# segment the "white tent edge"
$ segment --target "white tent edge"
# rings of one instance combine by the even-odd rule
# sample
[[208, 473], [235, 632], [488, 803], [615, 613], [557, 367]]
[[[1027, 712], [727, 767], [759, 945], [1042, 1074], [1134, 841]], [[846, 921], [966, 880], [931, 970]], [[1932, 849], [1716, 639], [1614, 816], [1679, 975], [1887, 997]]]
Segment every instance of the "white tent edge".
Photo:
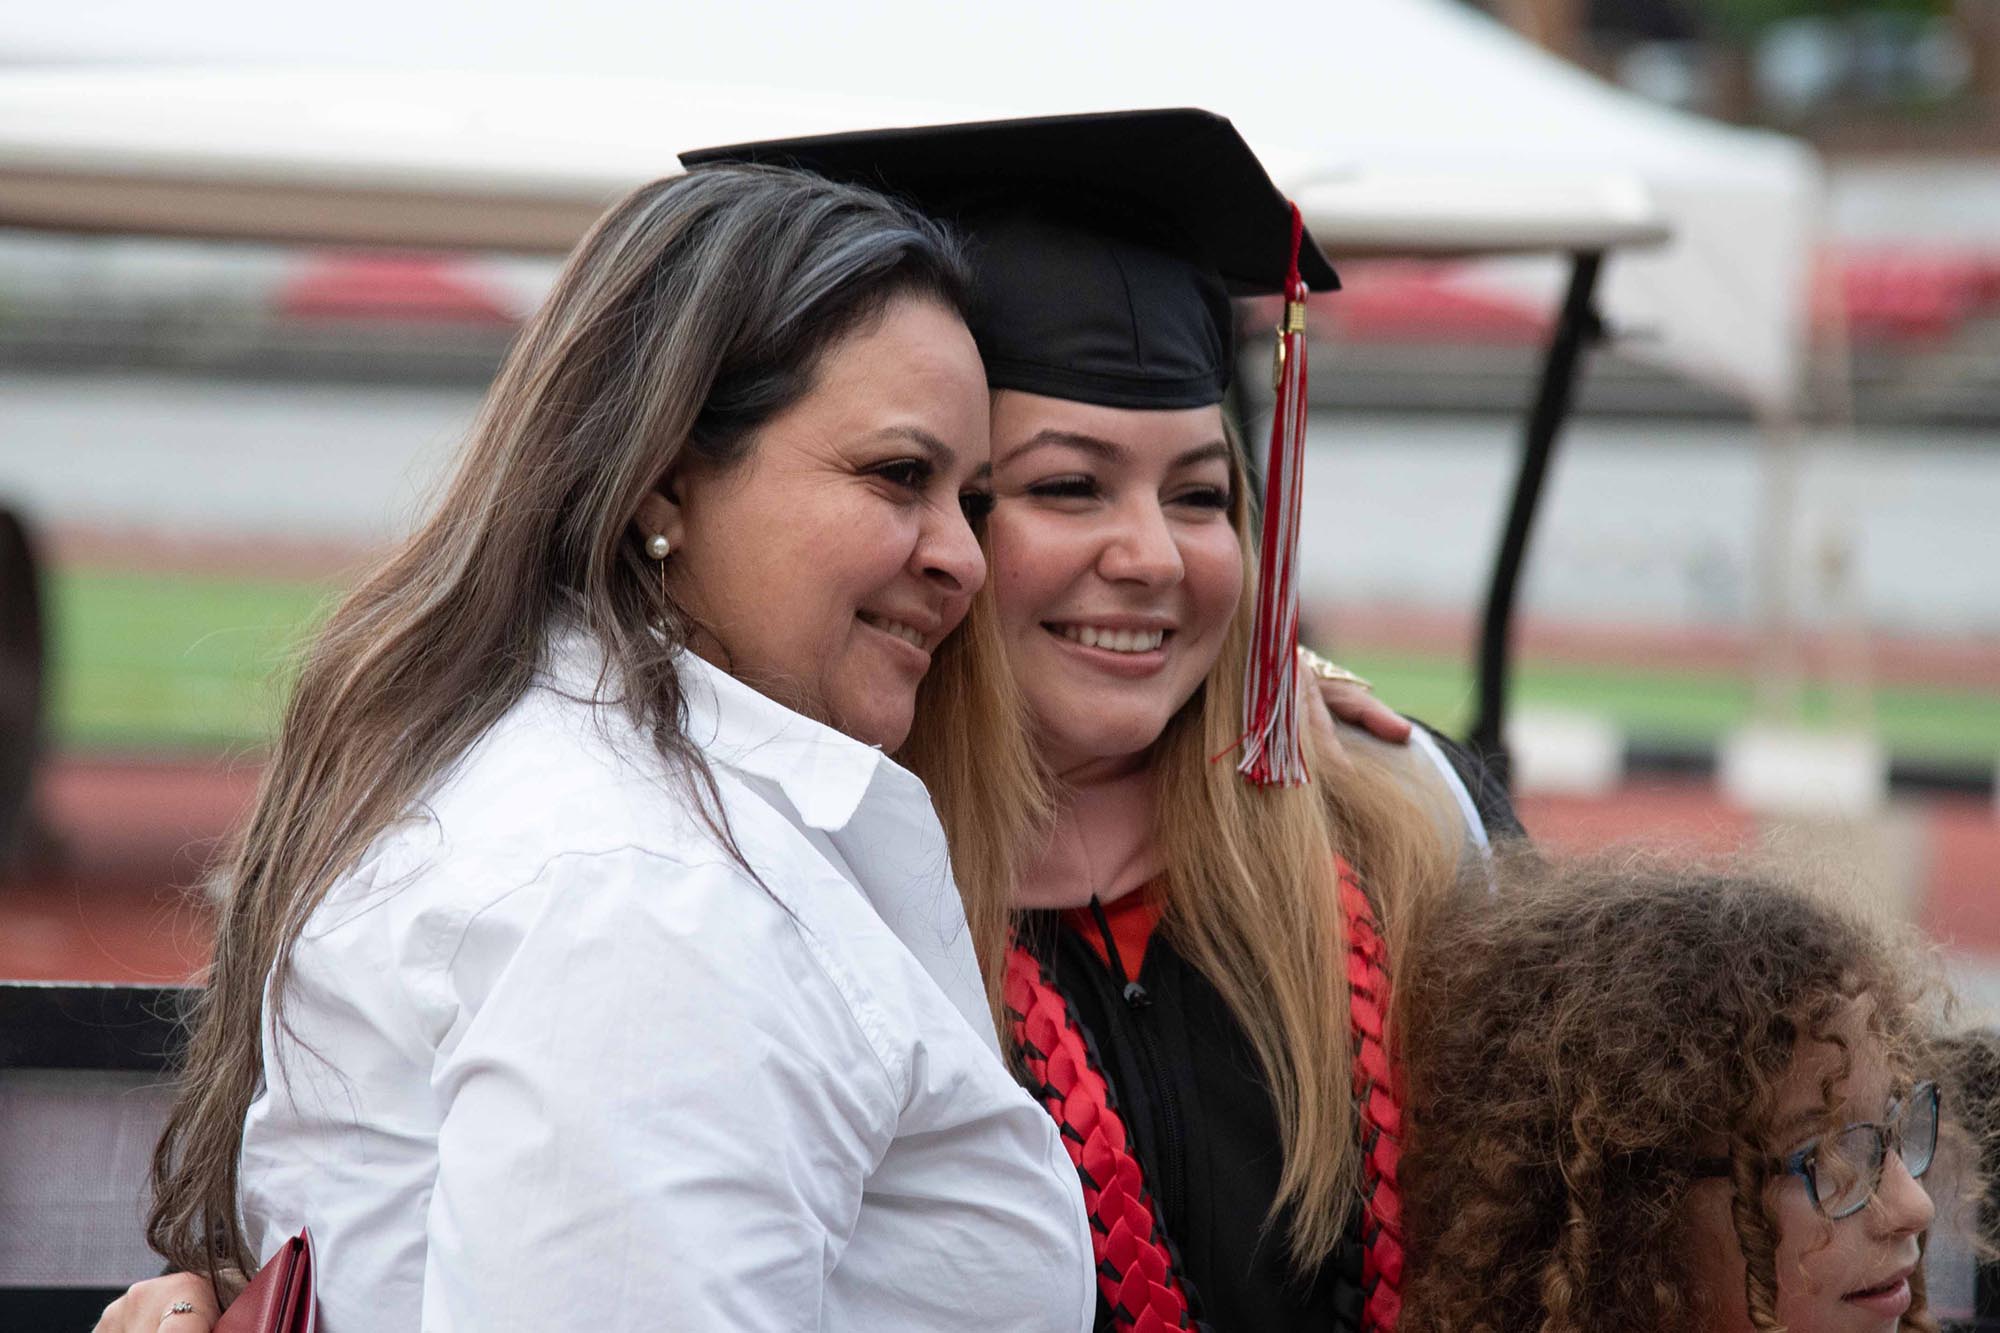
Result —
[[[776, 132], [832, 130], [863, 123], [938, 124], [977, 118], [981, 110], [870, 99], [788, 99], [775, 110], [768, 89], [678, 82], [456, 72], [189, 68], [139, 71], [15, 72], [0, 74], [0, 225], [223, 238], [566, 251], [601, 210], [627, 189], [678, 169], [674, 155], [684, 149]], [[1668, 226], [1638, 178], [1610, 174], [1565, 180], [1514, 180], [1488, 173], [1358, 173], [1318, 177], [1295, 148], [1259, 145], [1260, 155], [1297, 198], [1320, 242], [1339, 259], [1385, 255], [1469, 256], [1650, 246], [1666, 239]], [[605, 123], [652, 126], [644, 139], [602, 134]], [[590, 125], [565, 125], [560, 109], [587, 105]], [[586, 152], [575, 145], [594, 130], [598, 141]]]

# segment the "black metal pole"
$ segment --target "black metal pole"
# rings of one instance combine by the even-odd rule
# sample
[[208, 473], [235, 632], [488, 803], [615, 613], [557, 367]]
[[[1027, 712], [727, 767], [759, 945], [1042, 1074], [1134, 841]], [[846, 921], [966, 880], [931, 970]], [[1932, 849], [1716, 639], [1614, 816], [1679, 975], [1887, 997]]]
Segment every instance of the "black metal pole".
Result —
[[1479, 646], [1479, 711], [1469, 738], [1470, 745], [1504, 783], [1508, 782], [1510, 765], [1503, 738], [1510, 663], [1511, 622], [1519, 578], [1553, 447], [1569, 409], [1584, 350], [1603, 335], [1592, 301], [1603, 257], [1601, 251], [1574, 254], [1571, 276], [1526, 429], [1521, 463], [1487, 598]]

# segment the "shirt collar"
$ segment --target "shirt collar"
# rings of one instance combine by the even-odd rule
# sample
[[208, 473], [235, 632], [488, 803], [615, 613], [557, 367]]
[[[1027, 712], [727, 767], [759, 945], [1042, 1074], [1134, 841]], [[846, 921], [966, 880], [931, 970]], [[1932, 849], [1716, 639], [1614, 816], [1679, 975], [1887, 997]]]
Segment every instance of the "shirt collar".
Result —
[[[903, 771], [879, 750], [779, 704], [690, 651], [683, 650], [676, 661], [684, 696], [687, 737], [712, 763], [776, 785], [807, 827], [836, 832], [852, 821], [878, 770]], [[558, 635], [551, 654], [551, 673], [567, 692], [589, 699], [596, 694], [604, 657], [586, 633], [572, 630]]]

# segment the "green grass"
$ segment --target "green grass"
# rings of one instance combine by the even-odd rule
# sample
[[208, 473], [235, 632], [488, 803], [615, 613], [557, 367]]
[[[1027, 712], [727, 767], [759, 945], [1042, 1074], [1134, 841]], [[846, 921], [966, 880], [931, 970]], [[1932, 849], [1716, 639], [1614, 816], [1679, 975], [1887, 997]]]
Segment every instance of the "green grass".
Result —
[[223, 748], [264, 743], [273, 733], [296, 651], [331, 605], [338, 589], [330, 584], [290, 580], [60, 571], [51, 579], [52, 715], [57, 743], [78, 748]]
[[[1690, 672], [1654, 672], [1529, 661], [1520, 663], [1515, 674], [1514, 708], [1544, 706], [1611, 717], [1634, 737], [1691, 744], [1711, 740], [1751, 718], [1753, 703], [1748, 677]], [[1873, 693], [1873, 722], [1891, 753], [1899, 757], [1993, 762], [2000, 759], [2000, 693], [1884, 686]], [[1372, 680], [1383, 699], [1450, 732], [1460, 733], [1470, 724], [1475, 698], [1474, 675], [1468, 663], [1445, 658], [1358, 650], [1344, 654], [1343, 663]], [[1811, 725], [1832, 725], [1835, 709], [1825, 690], [1815, 687], [1805, 692], [1802, 720]]]
[[[296, 649], [326, 613], [339, 589], [331, 583], [235, 577], [114, 573], [59, 571], [51, 581], [55, 733], [58, 744], [86, 749], [229, 748], [263, 743], [273, 731]], [[1706, 742], [1746, 720], [1752, 707], [1748, 681], [1731, 676], [1622, 670], [1527, 661], [1516, 672], [1516, 706], [1544, 705], [1607, 715], [1637, 737], [1688, 743]], [[1991, 762], [2000, 758], [2000, 693], [1885, 687], [1874, 696], [1875, 721], [1891, 752], [1899, 756]], [[1470, 719], [1474, 678], [1462, 659], [1361, 650], [1342, 657], [1396, 706], [1452, 731], [1462, 731]], [[1831, 710], [1823, 693], [1806, 698], [1808, 720], [1826, 720]]]

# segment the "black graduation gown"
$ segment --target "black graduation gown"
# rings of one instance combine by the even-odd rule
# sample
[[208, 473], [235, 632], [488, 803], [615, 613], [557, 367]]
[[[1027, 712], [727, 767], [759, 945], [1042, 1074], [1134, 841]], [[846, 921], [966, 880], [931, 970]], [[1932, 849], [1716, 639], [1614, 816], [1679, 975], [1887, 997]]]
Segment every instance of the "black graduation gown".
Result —
[[[1308, 1276], [1297, 1273], [1287, 1254], [1285, 1219], [1263, 1225], [1277, 1189], [1283, 1159], [1276, 1114], [1248, 1038], [1213, 986], [1159, 934], [1147, 946], [1137, 977], [1144, 1001], [1127, 1000], [1124, 983], [1084, 934], [1098, 934], [1075, 915], [1036, 911], [1022, 923], [1022, 938], [1053, 974], [1087, 1033], [1129, 1133], [1202, 1324], [1213, 1333], [1343, 1333], [1359, 1327], [1361, 1257], [1358, 1216], [1338, 1251]], [[1465, 779], [1491, 837], [1519, 835], [1521, 830], [1504, 793], [1469, 754], [1440, 737], [1445, 752]], [[1100, 1298], [1097, 1329], [1110, 1330], [1110, 1313]]]

